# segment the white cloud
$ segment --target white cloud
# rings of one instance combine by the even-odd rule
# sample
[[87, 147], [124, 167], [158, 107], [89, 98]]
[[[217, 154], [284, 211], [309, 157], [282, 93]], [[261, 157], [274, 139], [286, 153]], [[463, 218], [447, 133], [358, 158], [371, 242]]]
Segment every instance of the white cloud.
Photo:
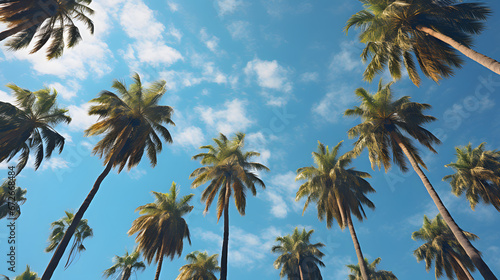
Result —
[[134, 44], [133, 47], [138, 58], [140, 62], [148, 63], [151, 65], [158, 65], [159, 63], [163, 63], [168, 66], [183, 58], [179, 51], [161, 42], [155, 42], [145, 40], [147, 41], [139, 41]]
[[317, 82], [319, 78], [319, 74], [316, 72], [306, 72], [300, 75], [300, 81], [305, 83], [310, 82]]
[[359, 44], [358, 42], [354, 41], [347, 42], [345, 41], [341, 43], [341, 51], [334, 54], [329, 66], [329, 68], [332, 72], [334, 74], [349, 72], [362, 72], [363, 68], [363, 64], [359, 58], [359, 54], [356, 54], [352, 51], [358, 48], [353, 48], [355, 44]]
[[[232, 261], [231, 265], [242, 268], [243, 267], [249, 269], [256, 266], [260, 266], [264, 258], [270, 257], [269, 253], [273, 245], [274, 245], [276, 236], [281, 236], [283, 232], [272, 226], [265, 229], [258, 235], [247, 232], [239, 227], [231, 226], [230, 228], [229, 251], [229, 255]], [[248, 258], [248, 256], [252, 256], [252, 258]]]
[[207, 33], [206, 28], [202, 28], [200, 31], [200, 36], [203, 43], [205, 43], [205, 44], [209, 50], [215, 53], [219, 53], [218, 48], [219, 38], [218, 38], [215, 36], [211, 36]]
[[272, 206], [270, 211], [273, 216], [279, 218], [285, 218], [290, 210], [291, 211], [300, 212], [303, 206], [303, 203], [295, 202], [295, 196], [301, 183], [295, 182], [295, 178], [296, 174], [290, 170], [288, 173], [278, 174], [272, 177], [265, 193], [264, 194], [264, 198], [272, 203]]
[[266, 199], [271, 202], [271, 213], [274, 217], [281, 218], [285, 218], [287, 215], [289, 207], [288, 207], [286, 202], [284, 201], [283, 196], [272, 190], [267, 190], [266, 193]]
[[153, 40], [157, 40], [161, 38], [165, 30], [165, 26], [156, 20], [154, 15], [154, 11], [149, 8], [143, 1], [127, 1], [123, 7], [120, 17], [120, 22], [122, 27], [129, 37], [136, 39]]
[[92, 104], [88, 103], [84, 103], [79, 106], [73, 105], [68, 106], [69, 114], [71, 116], [72, 120], [69, 125], [69, 129], [73, 131], [82, 131], [89, 128], [89, 127], [97, 122], [98, 118], [97, 116], [88, 116], [88, 112]]
[[251, 76], [256, 75], [258, 85], [263, 88], [276, 90], [284, 92], [290, 92], [292, 89], [292, 85], [287, 76], [288, 76], [289, 70], [279, 65], [276, 60], [270, 61], [263, 60], [257, 59], [248, 62], [244, 70], [244, 71], [247, 76]]
[[245, 21], [235, 21], [228, 25], [227, 28], [231, 35], [233, 39], [241, 39], [250, 40], [250, 23]]
[[48, 85], [49, 88], [53, 88], [58, 92], [58, 96], [62, 96], [61, 97], [66, 100], [69, 100], [75, 96], [81, 87], [76, 80], [69, 80], [66, 86], [58, 82], [52, 83]]
[[199, 127], [193, 126], [188, 126], [183, 129], [173, 133], [173, 137], [174, 143], [175, 145], [179, 145], [183, 147], [192, 147], [196, 149], [198, 148], [205, 143], [205, 139], [203, 131]]
[[217, 4], [219, 9], [219, 15], [224, 16], [222, 15], [234, 13], [237, 9], [237, 8], [241, 6], [243, 2], [240, 0], [217, 0]]
[[219, 110], [214, 110], [213, 108], [206, 106], [200, 106], [196, 108], [196, 111], [200, 113], [202, 119], [208, 127], [214, 128], [218, 131], [226, 135], [226, 136], [232, 133], [240, 131], [245, 131], [254, 121], [247, 117], [247, 113], [245, 108], [246, 102], [238, 99], [235, 99], [231, 101], [226, 101], [224, 104], [224, 108]]
[[14, 96], [9, 94], [6, 92], [0, 90], [0, 101], [10, 103], [14, 105], [14, 104], [16, 100]]
[[169, 8], [172, 12], [175, 12], [179, 10], [179, 4], [171, 1], [168, 1], [167, 4]]
[[172, 25], [169, 29], [169, 31], [167, 35], [174, 37], [177, 41], [178, 42], [180, 42], [182, 38], [182, 33], [177, 29], [173, 26]]
[[344, 112], [351, 104], [355, 102], [354, 90], [350, 88], [346, 87], [341, 87], [332, 90], [325, 95], [321, 100], [321, 101], [313, 105], [312, 112], [325, 120], [334, 123], [338, 121], [342, 117]]
[[137, 167], [134, 168], [127, 172], [127, 174], [131, 179], [136, 180], [140, 179], [142, 177], [147, 174], [146, 170], [141, 169]]

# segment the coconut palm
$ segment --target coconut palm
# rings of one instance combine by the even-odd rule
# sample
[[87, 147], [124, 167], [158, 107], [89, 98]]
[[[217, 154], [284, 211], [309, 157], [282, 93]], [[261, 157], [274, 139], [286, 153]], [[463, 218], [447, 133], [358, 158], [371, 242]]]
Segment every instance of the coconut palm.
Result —
[[173, 111], [172, 107], [157, 105], [166, 90], [165, 81], [158, 81], [153, 83], [147, 88], [143, 87], [139, 74], [133, 74], [134, 83], [128, 89], [124, 83], [114, 80], [112, 87], [118, 92], [121, 97], [109, 91], [102, 91], [99, 97], [89, 101], [97, 104], [90, 107], [89, 115], [96, 115], [100, 117], [98, 121], [85, 131], [86, 136], [105, 134], [103, 138], [94, 146], [93, 153], [103, 158], [106, 166], [95, 182], [91, 190], [75, 215], [73, 222], [66, 232], [64, 237], [51, 260], [42, 278], [44, 280], [50, 279], [72, 236], [77, 224], [82, 218], [97, 192], [103, 180], [109, 173], [113, 167], [118, 167], [118, 174], [127, 165], [129, 170], [140, 162], [145, 151], [152, 166], [157, 164], [157, 155], [162, 149], [161, 137], [170, 144], [172, 140], [170, 133], [162, 124], [174, 124], [171, 119]]
[[[370, 264], [367, 258], [365, 258], [364, 261], [368, 271], [369, 278], [373, 280], [397, 280], [398, 278], [390, 271], [381, 270], [377, 270], [376, 267], [380, 262], [382, 258], [377, 258]], [[362, 280], [361, 272], [358, 264], [350, 264], [346, 266], [350, 269], [350, 273], [348, 276], [348, 280]]]
[[346, 33], [353, 26], [361, 30], [359, 38], [361, 42], [367, 44], [361, 55], [364, 62], [371, 58], [364, 73], [364, 78], [369, 81], [373, 80], [374, 76], [383, 72], [386, 66], [394, 79], [400, 79], [402, 75], [402, 64], [406, 68], [408, 75], [415, 85], [420, 85], [420, 79], [415, 62], [416, 58], [422, 72], [428, 77], [436, 81], [453, 75], [453, 68], [460, 68], [463, 62], [457, 52], [458, 51], [496, 73], [500, 75], [500, 63], [471, 49], [473, 39], [472, 35], [479, 34], [484, 28], [484, 22], [491, 11], [482, 3], [463, 3], [459, 0], [438, 0], [434, 1], [422, 0], [360, 0], [364, 5], [364, 9], [354, 15], [348, 20], [345, 29]]
[[480, 272], [487, 279], [497, 279], [482, 259], [479, 253], [472, 245], [455, 222], [426, 176], [420, 167], [426, 167], [411, 139], [413, 138], [433, 152], [436, 152], [432, 145], [441, 143], [431, 132], [423, 128], [424, 124], [434, 121], [435, 117], [424, 115], [423, 111], [429, 109], [431, 105], [411, 102], [409, 96], [404, 96], [394, 101], [389, 84], [383, 86], [381, 80], [376, 94], [371, 94], [361, 87], [354, 92], [361, 100], [361, 105], [345, 111], [345, 116], [361, 116], [362, 123], [352, 128], [348, 132], [350, 138], [358, 137], [355, 143], [354, 152], [358, 155], [367, 147], [372, 168], [383, 165], [386, 171], [391, 167], [391, 157], [390, 153], [392, 149], [392, 159], [403, 171], [407, 171], [406, 158], [420, 178], [445, 221], [459, 242]]
[[195, 178], [192, 184], [193, 189], [208, 182], [211, 182], [202, 193], [201, 199], [206, 205], [204, 213], [207, 212], [218, 192], [217, 211], [217, 219], [218, 221], [224, 212], [224, 229], [221, 262], [221, 269], [220, 280], [227, 280], [227, 274], [228, 247], [229, 235], [229, 201], [232, 193], [238, 211], [241, 215], [245, 215], [246, 199], [246, 191], [248, 188], [255, 197], [256, 193], [255, 183], [265, 188], [264, 183], [254, 171], [269, 170], [266, 166], [255, 162], [249, 162], [250, 158], [261, 155], [259, 153], [252, 151], [243, 152], [245, 134], [237, 132], [231, 141], [224, 134], [220, 133], [219, 137], [213, 139], [216, 145], [208, 145], [199, 147], [208, 151], [193, 156], [194, 161], [200, 159], [204, 167], [199, 168], [192, 172], [189, 178]]
[[375, 191], [365, 179], [371, 177], [368, 173], [358, 171], [353, 168], [346, 169], [353, 159], [353, 154], [350, 152], [338, 157], [338, 152], [341, 146], [342, 140], [331, 150], [318, 141], [318, 151], [312, 153], [312, 155], [316, 166], [302, 167], [297, 170], [296, 181], [301, 180], [307, 180], [300, 187], [296, 195], [296, 202], [304, 197], [307, 197], [304, 207], [304, 213], [310, 202], [316, 202], [319, 220], [326, 220], [328, 229], [332, 226], [334, 218], [336, 220], [340, 228], [343, 229], [347, 226], [350, 232], [361, 269], [364, 280], [368, 280], [368, 275], [360, 245], [353, 224], [351, 215], [353, 215], [361, 221], [366, 215], [362, 205], [365, 205], [372, 209], [376, 207], [364, 194]]
[[[13, 279], [15, 280], [39, 280], [38, 274], [30, 270], [30, 268], [27, 264], [27, 267], [25, 271], [21, 274], [18, 276]], [[9, 280], [10, 278], [4, 275], [0, 275], [1, 276], [3, 276], [5, 280]]]
[[206, 251], [204, 252], [194, 251], [186, 256], [186, 260], [190, 263], [185, 265], [180, 268], [180, 273], [176, 279], [177, 280], [217, 280], [215, 273], [219, 272], [220, 268], [218, 265], [218, 254], [216, 254], [209, 256]]
[[92, 34], [94, 33], [94, 25], [92, 21], [88, 16], [95, 12], [88, 6], [93, 0], [67, 0], [63, 1], [55, 0], [42, 1], [36, 0], [1, 0], [0, 21], [7, 23], [7, 30], [0, 32], [0, 41], [13, 36], [6, 44], [11, 50], [17, 50], [28, 47], [35, 37], [36, 39], [30, 54], [38, 51], [49, 42], [46, 53], [48, 59], [56, 58], [62, 55], [65, 45], [69, 48], [74, 47], [82, 40], [79, 30], [74, 21], [77, 20], [83, 22]]
[[177, 253], [178, 258], [182, 254], [183, 246], [183, 239], [186, 237], [191, 245], [189, 229], [187, 224], [183, 217], [194, 208], [187, 203], [192, 199], [193, 194], [181, 197], [178, 201], [179, 192], [176, 186], [175, 182], [173, 182], [169, 193], [152, 192], [155, 197], [155, 202], [140, 206], [136, 210], [142, 215], [132, 222], [132, 226], [128, 232], [129, 236], [138, 233], [135, 239], [138, 244], [137, 250], [141, 252], [145, 260], [150, 264], [154, 260], [157, 264], [157, 268], [154, 280], [159, 279], [163, 258], [168, 256], [172, 260]]
[[30, 152], [35, 152], [34, 168], [38, 169], [44, 157], [50, 158], [54, 150], [59, 147], [59, 154], [64, 146], [64, 137], [55, 130], [54, 126], [62, 122], [68, 123], [72, 120], [67, 113], [67, 109], [58, 108], [56, 103], [57, 95], [56, 91], [46, 88], [33, 92], [19, 87], [13, 84], [6, 85], [11, 89], [16, 99], [15, 105], [4, 102], [0, 102], [0, 162], [11, 160], [14, 156], [20, 153], [16, 173], [18, 174], [27, 164]]
[[[15, 179], [14, 181], [14, 185], [9, 185], [10, 180], [5, 180], [2, 184], [0, 188], [0, 219], [4, 218], [8, 216], [10, 220], [11, 219], [17, 219], [21, 214], [20, 205], [24, 204], [26, 200], [27, 200], [25, 196], [27, 192], [27, 190], [15, 185]], [[10, 189], [11, 186], [15, 186], [13, 190]], [[11, 208], [14, 207], [14, 209]]]
[[[426, 270], [429, 271], [434, 261], [436, 279], [443, 276], [443, 269], [448, 279], [454, 279], [455, 274], [458, 280], [466, 279], [470, 280], [474, 279], [471, 275], [469, 271], [475, 271], [474, 265], [458, 242], [448, 226], [444, 222], [439, 213], [432, 221], [424, 215], [424, 220], [422, 228], [412, 233], [412, 239], [426, 242], [414, 251], [415, 256], [419, 262], [425, 260], [426, 266]], [[474, 240], [479, 237], [469, 232], [463, 232], [467, 239]]]
[[325, 246], [323, 243], [310, 244], [310, 238], [314, 230], [306, 231], [304, 227], [301, 233], [296, 226], [292, 235], [280, 236], [276, 238], [278, 245], [274, 245], [271, 250], [274, 253], [281, 254], [274, 263], [275, 269], [281, 269], [280, 274], [280, 278], [287, 277], [287, 279], [314, 280], [323, 280], [318, 266], [325, 266], [321, 259], [325, 255], [319, 249]]
[[114, 256], [114, 265], [108, 269], [103, 272], [103, 277], [108, 278], [114, 276], [116, 277], [113, 279], [127, 280], [131, 277], [132, 273], [138, 270], [144, 270], [146, 267], [142, 261], [137, 261], [140, 257], [140, 253], [135, 249], [130, 255], [127, 250], [124, 256]]
[[470, 143], [464, 147], [456, 147], [456, 151], [457, 161], [444, 166], [454, 169], [457, 173], [445, 176], [443, 180], [451, 182], [452, 192], [457, 196], [462, 195], [465, 191], [465, 195], [471, 207], [474, 211], [476, 205], [482, 200], [484, 203], [493, 205], [500, 212], [500, 152], [495, 150], [491, 151], [485, 149], [485, 143], [481, 143], [477, 148], [472, 149]]
[[[93, 237], [93, 230], [88, 225], [88, 221], [89, 220], [85, 219], [80, 220], [73, 236], [73, 243], [71, 247], [65, 267], [66, 268], [70, 265], [76, 256], [86, 249], [82, 242], [86, 239]], [[52, 231], [49, 236], [49, 245], [45, 248], [45, 252], [50, 252], [57, 248], [63, 237], [67, 229], [71, 224], [74, 219], [74, 214], [71, 212], [65, 211], [66, 216], [52, 223], [51, 224], [51, 229]]]

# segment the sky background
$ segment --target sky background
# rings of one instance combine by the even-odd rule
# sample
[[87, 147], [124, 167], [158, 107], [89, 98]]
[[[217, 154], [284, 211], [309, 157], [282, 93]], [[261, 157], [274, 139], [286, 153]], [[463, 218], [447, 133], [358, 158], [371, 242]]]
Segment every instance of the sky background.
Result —
[[[64, 151], [44, 160], [38, 171], [28, 166], [18, 177], [18, 185], [28, 190], [21, 217], [17, 221], [17, 273], [8, 272], [6, 262], [7, 239], [6, 220], [0, 220], [0, 273], [11, 277], [20, 274], [28, 263], [41, 276], [52, 255], [44, 252], [50, 230], [50, 223], [64, 216], [64, 211], [77, 210], [103, 169], [102, 160], [90, 153], [99, 137], [84, 138], [83, 131], [97, 120], [87, 115], [88, 102], [102, 90], [111, 90], [112, 80], [118, 79], [130, 85], [132, 73], [139, 72], [144, 82], [166, 79], [168, 90], [160, 104], [173, 106], [175, 127], [169, 126], [174, 142], [161, 151], [156, 168], [151, 168], [147, 158], [130, 171], [110, 173], [84, 216], [94, 231], [94, 237], [84, 241], [87, 250], [65, 271], [62, 259], [52, 279], [100, 279], [103, 271], [112, 266], [112, 257], [134, 249], [134, 237], [126, 234], [133, 220], [139, 216], [134, 210], [139, 206], [155, 201], [150, 191], [167, 192], [175, 180], [183, 196], [194, 192], [194, 210], [186, 217], [191, 233], [192, 245], [185, 243], [182, 257], [164, 261], [160, 279], [175, 279], [185, 261], [185, 255], [196, 250], [220, 255], [223, 222], [217, 223], [214, 207], [204, 216], [200, 195], [204, 186], [192, 190], [189, 174], [202, 165], [190, 159], [221, 132], [227, 135], [240, 131], [246, 133], [246, 148], [262, 153], [256, 160], [268, 166], [272, 171], [260, 174], [266, 185], [266, 190], [259, 189], [256, 197], [248, 196], [245, 216], [239, 216], [233, 202], [230, 206], [229, 279], [279, 279], [279, 271], [272, 267], [277, 256], [270, 252], [277, 236], [291, 233], [295, 227], [315, 230], [311, 241], [325, 243], [322, 273], [324, 279], [347, 279], [348, 271], [345, 265], [358, 262], [348, 229], [341, 231], [336, 224], [330, 229], [318, 220], [314, 203], [302, 216], [303, 201], [294, 202], [299, 183], [294, 181], [297, 168], [312, 165], [311, 152], [316, 150], [318, 140], [331, 147], [343, 140], [342, 154], [349, 151], [353, 142], [347, 138], [347, 130], [359, 123], [359, 119], [343, 118], [343, 111], [358, 104], [353, 91], [361, 86], [375, 93], [379, 76], [372, 84], [362, 81], [364, 66], [359, 57], [364, 45], [357, 42], [357, 32], [344, 33], [343, 28], [348, 18], [362, 8], [360, 2], [351, 0], [328, 1], [324, 0], [220, 0], [200, 1], [94, 0], [91, 5], [94, 10], [95, 33], [92, 37], [85, 28], [79, 29], [84, 39], [75, 49], [65, 50], [62, 58], [48, 62], [42, 52], [29, 55], [28, 51], [10, 52], [1, 44], [0, 100], [12, 103], [13, 97], [6, 84], [11, 83], [35, 91], [45, 86], [57, 89], [59, 106], [67, 108], [73, 120], [69, 125], [58, 125], [57, 130], [67, 138]], [[426, 112], [439, 120], [426, 126], [442, 140], [437, 156], [422, 149], [422, 155], [429, 169], [426, 173], [459, 226], [481, 237], [474, 244], [495, 274], [500, 276], [500, 213], [490, 206], [479, 205], [473, 212], [464, 197], [458, 198], [451, 194], [449, 184], [440, 180], [453, 171], [443, 166], [454, 160], [455, 146], [487, 142], [487, 149], [500, 149], [500, 115], [496, 108], [500, 100], [500, 77], [465, 57], [465, 65], [452, 78], [436, 83], [424, 77], [419, 89], [406, 76], [392, 87], [396, 96], [411, 95], [413, 101], [432, 104], [433, 108]], [[374, 176], [369, 181], [377, 192], [368, 196], [376, 205], [376, 211], [367, 210], [367, 220], [354, 222], [363, 253], [371, 261], [378, 257], [383, 259], [378, 269], [391, 270], [400, 279], [411, 280], [434, 279], [434, 272], [425, 272], [425, 263], [416, 261], [412, 251], [422, 244], [411, 239], [411, 234], [421, 227], [424, 213], [433, 219], [438, 211], [418, 177], [412, 171], [404, 174], [394, 167], [388, 173], [371, 169], [366, 151], [351, 165]], [[500, 2], [484, 0], [493, 12], [483, 33], [475, 39], [475, 49], [496, 59], [500, 58], [500, 37], [494, 26], [500, 26]], [[156, 265], [152, 264], [137, 274], [137, 279], [153, 279]], [[7, 167], [15, 162], [0, 164], [0, 178], [7, 178]], [[385, 73], [381, 77], [387, 82], [392, 79]], [[473, 276], [482, 279], [477, 271]]]

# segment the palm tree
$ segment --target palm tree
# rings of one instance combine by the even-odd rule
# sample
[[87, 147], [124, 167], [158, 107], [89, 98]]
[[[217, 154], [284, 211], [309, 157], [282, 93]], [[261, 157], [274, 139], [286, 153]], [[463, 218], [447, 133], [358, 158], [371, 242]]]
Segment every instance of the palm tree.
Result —
[[13, 84], [6, 85], [11, 89], [16, 98], [16, 106], [5, 102], [0, 102], [0, 162], [8, 161], [20, 152], [19, 161], [17, 165], [17, 175], [26, 166], [31, 151], [35, 152], [35, 170], [38, 169], [44, 157], [50, 158], [54, 150], [59, 146], [59, 154], [64, 146], [64, 137], [55, 131], [54, 126], [62, 122], [70, 123], [71, 119], [70, 116], [66, 114], [69, 110], [58, 108], [56, 103], [57, 93], [54, 89], [52, 95], [50, 89], [46, 88], [33, 92], [19, 87]]
[[[448, 226], [444, 223], [440, 213], [431, 221], [424, 214], [424, 220], [422, 228], [412, 233], [412, 239], [426, 242], [414, 251], [415, 256], [419, 262], [425, 260], [426, 266], [426, 270], [429, 271], [434, 261], [435, 265], [435, 273], [436, 279], [443, 276], [443, 269], [449, 279], [454, 279], [454, 273], [459, 280], [466, 279], [470, 280], [474, 279], [471, 275], [469, 271], [475, 271], [474, 265], [458, 242]], [[469, 232], [463, 231], [464, 235], [470, 240], [474, 240], [479, 237]]]
[[[12, 185], [9, 185], [10, 180], [5, 180], [2, 184], [0, 188], [0, 219], [7, 217], [7, 216], [11, 219], [17, 219], [21, 213], [20, 209], [20, 205], [24, 204], [27, 199], [25, 197], [27, 190], [15, 185], [14, 182], [14, 190], [10, 190]], [[15, 211], [10, 208], [15, 206]]]
[[166, 142], [171, 143], [172, 139], [170, 133], [162, 124], [174, 124], [171, 119], [173, 111], [171, 107], [157, 105], [166, 90], [166, 81], [158, 81], [153, 83], [147, 88], [143, 88], [139, 74], [133, 74], [134, 83], [127, 89], [124, 83], [114, 80], [112, 87], [118, 92], [121, 97], [109, 91], [102, 91], [99, 97], [89, 101], [98, 104], [90, 107], [89, 115], [96, 115], [100, 117], [98, 122], [85, 131], [87, 136], [104, 134], [103, 138], [94, 146], [93, 153], [103, 158], [106, 166], [95, 182], [91, 190], [75, 215], [72, 223], [66, 232], [64, 237], [54, 254], [41, 280], [50, 279], [69, 242], [79, 222], [99, 189], [101, 183], [113, 167], [119, 166], [118, 173], [127, 165], [129, 170], [139, 163], [145, 151], [150, 160], [151, 166], [155, 166], [157, 162], [157, 155], [162, 149], [162, 143], [158, 133]]
[[350, 152], [338, 157], [338, 151], [343, 141], [340, 142], [331, 150], [318, 141], [318, 151], [312, 153], [313, 158], [316, 166], [302, 167], [297, 170], [296, 180], [307, 180], [300, 187], [296, 195], [296, 202], [304, 197], [307, 197], [304, 207], [304, 212], [311, 201], [316, 202], [319, 220], [323, 220], [326, 216], [327, 227], [331, 228], [334, 218], [337, 222], [341, 229], [343, 229], [348, 226], [358, 259], [358, 260], [364, 280], [369, 280], [368, 275], [360, 245], [351, 218], [351, 214], [358, 218], [361, 222], [366, 216], [363, 207], [365, 205], [374, 210], [374, 204], [364, 194], [375, 191], [365, 179], [371, 177], [368, 173], [358, 171], [353, 168], [346, 169], [353, 159], [353, 154]]
[[323, 280], [318, 265], [324, 267], [325, 265], [320, 259], [325, 255], [319, 249], [325, 246], [323, 243], [310, 244], [310, 238], [314, 230], [306, 231], [304, 227], [301, 233], [296, 226], [292, 235], [280, 236], [276, 238], [277, 245], [273, 245], [271, 252], [281, 254], [274, 263], [274, 267], [277, 269], [281, 269], [280, 278], [287, 276], [287, 279], [295, 279], [299, 277], [300, 280]]
[[403, 63], [413, 84], [419, 86], [420, 78], [415, 65], [414, 56], [417, 60], [421, 70], [426, 76], [436, 81], [453, 75], [453, 67], [462, 67], [463, 61], [458, 55], [458, 51], [496, 73], [500, 75], [500, 63], [471, 49], [473, 39], [472, 35], [479, 34], [484, 28], [484, 22], [491, 11], [482, 3], [463, 3], [459, 0], [438, 0], [434, 1], [422, 0], [360, 0], [364, 5], [364, 9], [354, 15], [348, 20], [345, 29], [346, 33], [353, 26], [361, 30], [359, 40], [366, 45], [361, 56], [365, 62], [371, 56], [371, 60], [364, 73], [364, 78], [370, 82], [375, 75], [382, 72], [386, 66], [394, 79], [400, 79], [402, 75], [401, 69]]
[[181, 273], [179, 275], [175, 280], [190, 280], [194, 279], [199, 280], [217, 280], [215, 273], [219, 272], [221, 268], [218, 265], [218, 254], [216, 254], [209, 256], [206, 251], [204, 252], [194, 251], [186, 256], [186, 260], [190, 263], [185, 265], [180, 268]]
[[210, 183], [202, 193], [201, 199], [206, 205], [204, 213], [207, 212], [218, 192], [217, 211], [217, 216], [218, 222], [224, 211], [224, 230], [222, 250], [220, 280], [227, 280], [227, 274], [228, 247], [229, 235], [229, 201], [232, 193], [238, 211], [241, 215], [245, 215], [246, 197], [246, 191], [248, 188], [255, 197], [256, 193], [255, 183], [265, 188], [264, 183], [254, 171], [269, 170], [266, 166], [255, 162], [249, 162], [250, 158], [261, 155], [259, 153], [252, 151], [243, 152], [245, 134], [237, 132], [231, 141], [224, 134], [220, 133], [219, 137], [213, 139], [216, 145], [208, 145], [199, 147], [208, 151], [193, 156], [194, 161], [200, 159], [204, 167], [199, 168], [192, 172], [189, 178], [195, 178], [192, 184], [193, 189], [210, 181]]
[[[86, 239], [93, 236], [93, 230], [88, 225], [88, 219], [83, 219], [79, 221], [73, 237], [73, 242], [65, 267], [66, 268], [70, 265], [78, 253], [86, 250], [86, 249], [82, 242]], [[72, 222], [74, 218], [74, 214], [71, 212], [65, 211], [66, 216], [50, 224], [52, 231], [49, 236], [49, 245], [46, 247], [45, 252], [50, 252], [57, 248], [63, 237], [65, 232]]]
[[103, 272], [103, 277], [109, 278], [114, 275], [116, 275], [115, 279], [121, 278], [119, 280], [128, 280], [131, 276], [134, 271], [140, 270], [144, 270], [146, 267], [142, 261], [137, 261], [140, 257], [140, 253], [135, 249], [130, 255], [127, 250], [125, 255], [121, 257], [116, 255], [114, 258], [114, 265], [108, 269]]
[[[40, 278], [38, 276], [38, 274], [30, 270], [30, 268], [27, 264], [27, 267], [25, 271], [20, 275], [14, 278], [14, 280], [40, 280]], [[4, 275], [0, 275], [1, 276], [3, 276], [5, 280], [9, 280], [10, 278]]]
[[[365, 258], [364, 261], [368, 271], [369, 278], [375, 280], [397, 280], [398, 278], [390, 271], [380, 270], [376, 270], [376, 266], [380, 263], [381, 259], [382, 258], [376, 258], [370, 265], [367, 258]], [[350, 275], [348, 275], [348, 279], [351, 280], [362, 280], [361, 272], [358, 264], [350, 264], [346, 266], [350, 269]]]
[[142, 216], [133, 221], [132, 227], [128, 232], [129, 236], [137, 233], [136, 240], [138, 244], [137, 250], [141, 252], [146, 260], [150, 265], [154, 257], [156, 263], [158, 263], [155, 276], [155, 280], [159, 279], [163, 258], [166, 256], [172, 260], [176, 254], [181, 256], [183, 248], [183, 239], [186, 237], [191, 245], [189, 229], [187, 224], [183, 217], [194, 208], [188, 204], [194, 194], [181, 197], [179, 201], [177, 198], [179, 193], [175, 183], [173, 182], [169, 193], [152, 192], [156, 198], [155, 202], [140, 206], [136, 209]]
[[492, 151], [484, 150], [485, 143], [481, 143], [477, 148], [472, 149], [470, 143], [464, 147], [456, 147], [457, 161], [444, 166], [454, 169], [457, 173], [445, 176], [443, 180], [451, 182], [452, 192], [457, 196], [462, 195], [465, 191], [465, 195], [471, 207], [474, 211], [476, 205], [482, 200], [487, 204], [491, 204], [500, 212], [500, 152], [495, 150]]
[[93, 35], [94, 31], [94, 25], [92, 21], [88, 16], [95, 12], [88, 6], [93, 0], [67, 0], [63, 1], [55, 0], [42, 1], [36, 0], [1, 0], [0, 21], [7, 23], [7, 30], [0, 32], [0, 41], [12, 36], [15, 36], [5, 44], [12, 50], [17, 50], [28, 47], [36, 36], [36, 41], [30, 53], [34, 53], [38, 51], [50, 41], [50, 43], [46, 51], [48, 59], [57, 58], [62, 55], [65, 45], [69, 48], [73, 47], [82, 40], [78, 27], [75, 25], [74, 20], [78, 20], [83, 22]]
[[394, 101], [390, 88], [391, 82], [383, 87], [381, 80], [376, 94], [371, 94], [362, 88], [358, 88], [355, 93], [361, 100], [361, 105], [345, 111], [345, 116], [361, 116], [362, 123], [352, 128], [348, 132], [350, 138], [358, 137], [355, 143], [354, 151], [358, 156], [364, 148], [368, 148], [369, 156], [372, 167], [378, 166], [379, 170], [382, 164], [387, 172], [391, 165], [390, 160], [390, 150], [392, 150], [392, 159], [403, 171], [407, 171], [405, 156], [422, 181], [424, 185], [445, 221], [461, 245], [485, 279], [497, 279], [483, 260], [478, 252], [472, 245], [455, 222], [426, 176], [420, 167], [426, 167], [410, 138], [404, 135], [403, 131], [433, 152], [436, 152], [431, 145], [441, 143], [431, 132], [422, 127], [423, 124], [434, 121], [434, 117], [422, 114], [424, 110], [429, 109], [431, 105], [414, 102], [410, 102], [410, 96], [404, 96]]

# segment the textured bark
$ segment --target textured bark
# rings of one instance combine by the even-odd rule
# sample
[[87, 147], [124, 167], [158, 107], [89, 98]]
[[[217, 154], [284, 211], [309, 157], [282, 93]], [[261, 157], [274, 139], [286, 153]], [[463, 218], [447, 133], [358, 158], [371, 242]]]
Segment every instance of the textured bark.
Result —
[[352, 222], [351, 215], [346, 215], [346, 219], [347, 223], [353, 242], [358, 260], [358, 262], [363, 280], [369, 280], [368, 274], [366, 266], [359, 242], [354, 228]]
[[[461, 268], [462, 272], [466, 275], [468, 280], [474, 280], [474, 279], [470, 273], [469, 271], [458, 258], [453, 252], [451, 255], [456, 262]], [[458, 279], [458, 274], [457, 277]]]
[[438, 209], [443, 219], [450, 228], [458, 241], [476, 267], [481, 273], [485, 280], [498, 280], [483, 260], [477, 250], [466, 237], [454, 220], [428, 179], [410, 153], [397, 134], [392, 130], [391, 135], [398, 144], [410, 162], [413, 168], [420, 178]]
[[300, 263], [300, 259], [299, 262], [299, 266], [298, 264], [299, 272], [300, 280], [304, 280], [302, 269]]
[[162, 244], [162, 249], [160, 253], [160, 257], [158, 262], [156, 271], [154, 280], [159, 280], [159, 278], [163, 261], [164, 257], [164, 249], [165, 249], [163, 245]]
[[446, 43], [462, 53], [463, 54], [492, 71], [500, 75], [500, 63], [497, 61], [489, 57], [475, 51], [469, 48], [447, 36], [441, 33], [435, 31], [427, 27], [421, 26], [417, 26], [417, 30], [421, 31], [429, 35]]
[[[63, 237], [48, 265], [43, 275], [42, 276], [41, 280], [50, 280], [55, 270], [67, 247], [69, 242], [73, 235], [79, 222], [80, 222], [82, 218], [100, 187], [101, 184], [104, 179], [109, 173], [119, 153], [125, 145], [126, 137], [125, 140], [120, 143], [110, 159], [103, 172], [99, 176], [95, 182], [91, 190], [75, 215], [71, 224], [68, 228]], [[128, 135], [131, 130], [130, 125], [123, 133], [122, 135]]]
[[227, 280], [227, 271], [228, 251], [229, 229], [229, 208], [230, 182], [228, 179], [226, 182], [226, 187], [224, 215], [224, 225], [223, 242], [221, 260], [221, 273], [220, 280]]

